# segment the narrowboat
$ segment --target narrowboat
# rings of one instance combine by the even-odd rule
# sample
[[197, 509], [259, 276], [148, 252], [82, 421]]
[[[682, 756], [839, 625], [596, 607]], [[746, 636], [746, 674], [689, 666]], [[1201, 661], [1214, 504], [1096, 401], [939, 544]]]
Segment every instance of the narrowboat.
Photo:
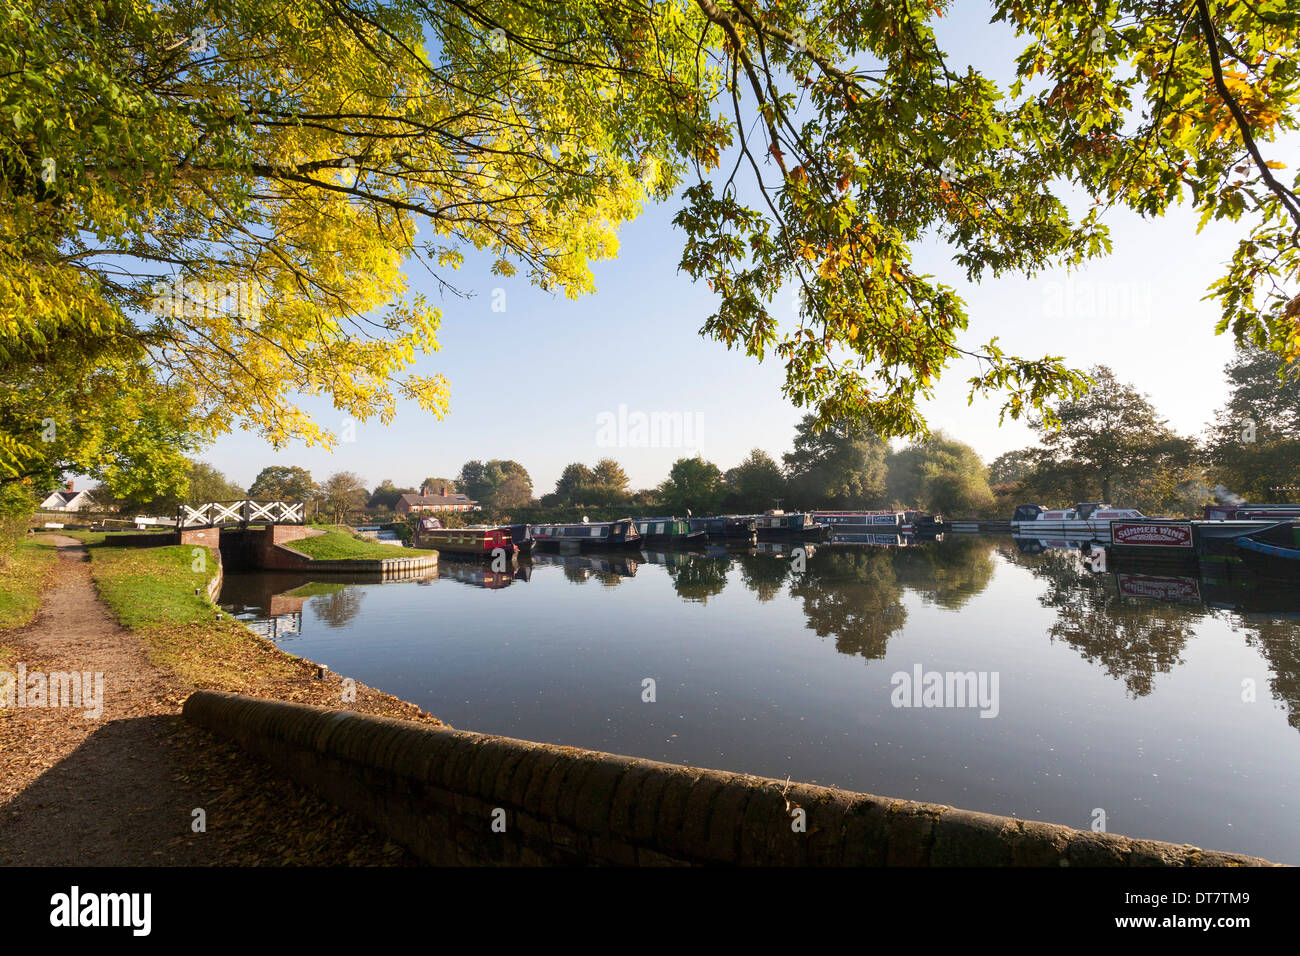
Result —
[[516, 551], [509, 529], [490, 526], [474, 526], [462, 528], [443, 528], [437, 518], [423, 518], [416, 536], [417, 547], [487, 558], [496, 557], [498, 550], [512, 556]]
[[905, 510], [903, 529], [905, 534], [910, 527], [912, 534], [936, 534], [944, 531], [944, 520], [943, 515], [914, 510]]
[[873, 533], [888, 533], [892, 530], [902, 529], [906, 522], [904, 511], [830, 511], [814, 512], [812, 516], [814, 521], [827, 527], [829, 534], [844, 533], [856, 534]]
[[1246, 552], [1267, 558], [1295, 563], [1296, 568], [1300, 568], [1300, 522], [1289, 518], [1270, 526], [1235, 539], [1236, 546]]
[[643, 543], [664, 544], [682, 544], [698, 542], [707, 537], [704, 530], [693, 530], [690, 520], [671, 517], [660, 517], [658, 518], [637, 518], [634, 523]]
[[548, 546], [557, 547], [563, 545], [594, 549], [639, 548], [641, 544], [641, 536], [630, 517], [615, 521], [536, 525], [531, 526], [531, 534], [536, 546]]
[[1207, 505], [1204, 509], [1204, 519], [1209, 520], [1268, 520], [1281, 521], [1288, 518], [1300, 520], [1300, 504], [1258, 504], [1242, 503], [1238, 505]]
[[759, 538], [781, 538], [820, 539], [826, 531], [825, 526], [816, 522], [811, 514], [798, 512], [788, 513], [781, 511], [774, 511], [763, 515], [755, 515], [756, 531]]
[[703, 531], [708, 536], [714, 538], [728, 538], [752, 540], [756, 537], [757, 524], [755, 518], [748, 516], [713, 516], [715, 517], [690, 518], [689, 524], [692, 531]]
[[512, 542], [515, 546], [517, 553], [521, 555], [529, 555], [532, 551], [534, 543], [529, 524], [515, 524], [507, 526]]
[[1163, 519], [1151, 519], [1134, 509], [1121, 509], [1097, 502], [1080, 502], [1072, 508], [1052, 510], [1046, 509], [1039, 505], [1020, 505], [1016, 507], [1011, 523], [1013, 535], [1021, 537], [1050, 538], [1064, 535], [1083, 536], [1093, 540], [1109, 542], [1111, 538], [1111, 521], [1158, 521]]

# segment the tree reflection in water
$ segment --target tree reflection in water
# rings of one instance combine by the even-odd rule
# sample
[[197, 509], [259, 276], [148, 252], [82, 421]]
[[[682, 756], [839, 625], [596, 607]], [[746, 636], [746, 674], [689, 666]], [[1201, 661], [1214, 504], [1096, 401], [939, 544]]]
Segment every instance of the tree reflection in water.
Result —
[[846, 655], [860, 655], [868, 659], [883, 659], [889, 638], [903, 627], [907, 613], [901, 601], [903, 590], [898, 581], [894, 565], [896, 550], [874, 548], [861, 550], [822, 549], [808, 562], [804, 572], [792, 575], [791, 596], [802, 600], [808, 627], [821, 637], [834, 636], [837, 650]]
[[1269, 681], [1271, 693], [1275, 699], [1283, 702], [1287, 710], [1287, 719], [1290, 726], [1300, 730], [1300, 625], [1294, 620], [1279, 620], [1248, 615], [1240, 617], [1240, 626], [1245, 629], [1247, 644], [1258, 649], [1269, 665], [1272, 674]]
[[766, 603], [778, 596], [790, 575], [791, 561], [768, 554], [746, 554], [736, 554], [735, 561], [739, 565], [742, 585], [755, 593], [760, 602]]
[[929, 542], [893, 551], [896, 577], [901, 585], [921, 596], [924, 602], [948, 610], [957, 610], [988, 587], [994, 571], [993, 540], [985, 537], [965, 537], [949, 535], [943, 542]]
[[720, 594], [725, 588], [727, 581], [727, 571], [731, 561], [730, 557], [717, 557], [697, 555], [691, 555], [679, 564], [667, 566], [667, 570], [672, 579], [675, 591], [683, 600], [706, 604], [709, 598]]
[[332, 589], [328, 592], [310, 597], [310, 606], [317, 617], [331, 627], [341, 627], [353, 621], [359, 614], [364, 594], [364, 588], [356, 586], [345, 586]]
[[1079, 551], [1072, 549], [1049, 549], [1037, 555], [1025, 555], [1009, 542], [999, 548], [1009, 562], [1025, 567], [1047, 587], [1039, 599], [1042, 606], [1056, 610], [1057, 618], [1048, 631], [1051, 641], [1061, 640], [1073, 648], [1086, 660], [1101, 667], [1107, 675], [1123, 681], [1127, 693], [1136, 699], [1151, 694], [1157, 674], [1169, 674], [1182, 660], [1182, 652], [1194, 633], [1194, 625], [1206, 615], [1204, 607], [1121, 596], [1114, 575], [1092, 571]]

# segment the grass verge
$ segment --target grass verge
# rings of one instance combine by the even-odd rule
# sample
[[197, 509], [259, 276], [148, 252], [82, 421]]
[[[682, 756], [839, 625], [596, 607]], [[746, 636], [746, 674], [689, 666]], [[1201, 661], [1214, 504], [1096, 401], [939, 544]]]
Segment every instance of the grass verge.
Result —
[[[340, 675], [331, 674], [327, 680], [318, 680], [314, 663], [286, 653], [213, 605], [207, 598], [206, 587], [219, 566], [213, 557], [196, 566], [195, 549], [184, 544], [149, 548], [113, 546], [111, 540], [89, 547], [92, 574], [98, 593], [120, 624], [141, 636], [152, 664], [168, 669], [194, 687], [338, 707], [343, 701]], [[356, 683], [350, 709], [400, 718], [438, 722], [413, 704]]]
[[40, 593], [48, 580], [50, 572], [57, 558], [57, 551], [49, 542], [28, 539], [20, 541], [0, 564], [0, 632], [26, 625], [35, 618], [40, 602]]
[[216, 562], [207, 556], [198, 567], [191, 546], [174, 545], [150, 548], [114, 547], [108, 541], [91, 548], [92, 572], [98, 592], [121, 625], [145, 637], [151, 660], [196, 686], [245, 693], [256, 693], [258, 684], [295, 675], [298, 671], [292, 658], [247, 630], [242, 624], [215, 608], [207, 598], [206, 587], [218, 568]]

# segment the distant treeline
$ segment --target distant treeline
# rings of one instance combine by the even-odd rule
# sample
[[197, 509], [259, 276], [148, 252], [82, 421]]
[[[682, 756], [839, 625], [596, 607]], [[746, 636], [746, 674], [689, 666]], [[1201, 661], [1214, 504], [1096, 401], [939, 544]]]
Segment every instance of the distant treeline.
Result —
[[[613, 458], [567, 464], [553, 490], [536, 497], [531, 476], [520, 462], [504, 459], [466, 461], [454, 478], [428, 476], [415, 485], [399, 486], [389, 479], [370, 489], [352, 472], [337, 472], [318, 484], [307, 470], [290, 466], [265, 467], [248, 489], [240, 488], [207, 463], [192, 463], [187, 501], [243, 498], [307, 500], [321, 520], [373, 520], [394, 510], [402, 494], [461, 493], [478, 502], [482, 510], [445, 521], [554, 521], [603, 520], [627, 515], [753, 513], [775, 509], [915, 508], [951, 516], [1004, 517], [1021, 501], [1063, 506], [1080, 500], [1101, 500], [1153, 513], [1187, 514], [1217, 500], [1300, 501], [1300, 380], [1281, 378], [1282, 361], [1273, 353], [1240, 349], [1226, 368], [1230, 399], [1200, 437], [1173, 433], [1146, 396], [1102, 365], [1089, 371], [1094, 384], [1084, 397], [1056, 404], [1048, 414], [1031, 422], [1039, 441], [1033, 446], [1005, 453], [986, 465], [972, 447], [940, 431], [895, 449], [878, 437], [837, 426], [815, 432], [811, 415], [797, 425], [792, 448], [779, 463], [759, 448], [729, 470], [701, 457], [678, 458], [660, 485], [634, 491], [622, 466]], [[171, 513], [178, 500], [118, 501], [124, 509]]]

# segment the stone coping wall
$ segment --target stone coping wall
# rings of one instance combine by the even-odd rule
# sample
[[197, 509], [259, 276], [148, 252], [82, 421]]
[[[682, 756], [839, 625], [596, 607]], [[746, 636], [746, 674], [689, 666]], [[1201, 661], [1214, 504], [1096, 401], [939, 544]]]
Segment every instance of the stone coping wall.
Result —
[[1145, 866], [1270, 865], [1260, 859], [908, 801], [493, 736], [339, 710], [200, 690], [186, 699], [184, 714], [192, 723], [234, 741], [329, 800], [353, 811], [427, 862], [441, 865], [554, 864], [658, 865]]
[[320, 560], [312, 558], [287, 546], [275, 545], [264, 553], [260, 568], [264, 570], [303, 571], [313, 573], [372, 574], [383, 578], [412, 576], [418, 572], [438, 568], [438, 554], [405, 558]]

